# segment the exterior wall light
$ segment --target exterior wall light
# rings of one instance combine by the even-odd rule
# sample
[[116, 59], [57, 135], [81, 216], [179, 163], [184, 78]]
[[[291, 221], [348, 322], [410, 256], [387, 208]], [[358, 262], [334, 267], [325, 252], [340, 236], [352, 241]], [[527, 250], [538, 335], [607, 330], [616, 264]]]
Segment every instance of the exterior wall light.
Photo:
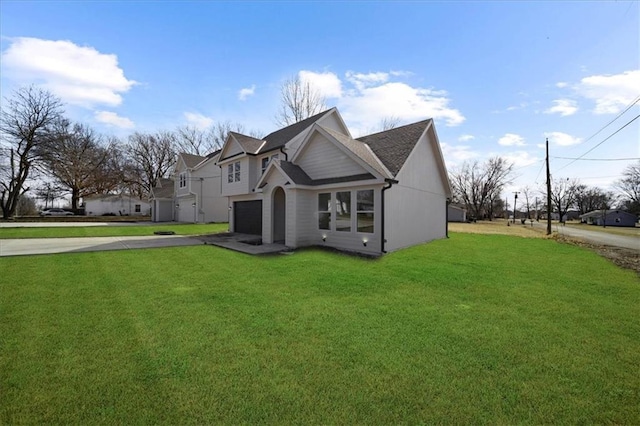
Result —
[[366, 238], [362, 240], [363, 244], [364, 247], [368, 246], [367, 245], [368, 240]]
[[322, 236], [322, 241], [325, 242], [326, 242], [327, 236], [325, 235]]

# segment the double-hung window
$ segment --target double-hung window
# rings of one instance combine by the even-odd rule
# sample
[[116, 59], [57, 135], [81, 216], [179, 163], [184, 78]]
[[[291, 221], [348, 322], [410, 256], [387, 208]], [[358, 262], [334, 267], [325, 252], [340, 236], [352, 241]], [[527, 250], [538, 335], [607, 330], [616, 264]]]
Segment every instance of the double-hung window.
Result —
[[241, 164], [239, 161], [228, 165], [227, 169], [228, 175], [228, 183], [238, 182], [240, 181], [241, 171]]
[[357, 232], [368, 233], [374, 233], [374, 190], [359, 190], [357, 193]]
[[343, 192], [336, 192], [336, 231], [349, 232], [351, 231], [351, 191], [345, 191]]
[[186, 172], [181, 172], [179, 175], [179, 188], [185, 188], [187, 185], [187, 177]]
[[319, 193], [318, 196], [318, 225], [319, 229], [326, 230], [330, 230], [331, 216], [331, 193]]

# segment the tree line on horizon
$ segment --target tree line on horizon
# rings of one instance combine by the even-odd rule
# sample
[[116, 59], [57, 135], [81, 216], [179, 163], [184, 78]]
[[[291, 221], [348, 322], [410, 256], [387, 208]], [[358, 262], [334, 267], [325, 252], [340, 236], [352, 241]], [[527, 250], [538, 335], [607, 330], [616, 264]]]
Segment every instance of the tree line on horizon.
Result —
[[[47, 204], [70, 194], [71, 208], [76, 211], [82, 198], [94, 195], [125, 193], [142, 198], [149, 195], [159, 178], [167, 177], [172, 170], [177, 154], [181, 152], [204, 156], [221, 148], [230, 131], [246, 133], [243, 124], [220, 121], [203, 130], [192, 126], [181, 126], [172, 131], [134, 132], [124, 140], [100, 134], [86, 124], [73, 122], [65, 117], [61, 100], [46, 90], [33, 85], [15, 91], [0, 114], [0, 204], [3, 220], [14, 216], [19, 206], [36, 208], [30, 193]], [[484, 161], [464, 162], [461, 166], [450, 171], [449, 176], [453, 192], [452, 202], [465, 205], [470, 217], [490, 220], [507, 212], [507, 202], [503, 194], [505, 186], [513, 182], [513, 164], [499, 156]], [[575, 208], [582, 213], [598, 209], [621, 208], [636, 214], [640, 213], [640, 161], [624, 169], [623, 178], [616, 182], [617, 193], [581, 184], [578, 179], [563, 178], [552, 180], [551, 210], [563, 218], [568, 210]], [[293, 124], [326, 109], [325, 99], [307, 83], [296, 76], [285, 81], [281, 87], [281, 106], [275, 118], [276, 122], [282, 126]], [[527, 186], [521, 188], [524, 210], [530, 219], [534, 199], [539, 195], [542, 200], [541, 207], [546, 212], [546, 188], [534, 189]], [[387, 117], [379, 123], [380, 131], [397, 127], [399, 118]], [[258, 131], [252, 130], [247, 134], [257, 138], [263, 137]], [[29, 185], [40, 182], [33, 188]]]

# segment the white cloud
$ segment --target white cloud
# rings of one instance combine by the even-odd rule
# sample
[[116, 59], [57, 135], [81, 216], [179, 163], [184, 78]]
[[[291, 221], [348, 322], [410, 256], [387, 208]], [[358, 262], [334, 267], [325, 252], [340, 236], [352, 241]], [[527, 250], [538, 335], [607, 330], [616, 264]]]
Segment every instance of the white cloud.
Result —
[[337, 75], [331, 72], [318, 73], [305, 70], [299, 72], [299, 79], [304, 83], [308, 83], [317, 90], [324, 96], [328, 98], [340, 98], [342, 95], [342, 84]]
[[438, 120], [444, 120], [447, 126], [455, 126], [461, 124], [466, 118], [457, 110], [449, 106], [450, 100], [446, 91], [429, 88], [414, 87], [404, 82], [394, 81], [412, 75], [406, 71], [377, 72], [361, 73], [353, 71], [346, 72], [343, 81], [337, 74], [330, 72], [315, 72], [307, 70], [301, 70], [298, 75], [303, 82], [308, 82], [327, 98], [335, 99], [334, 104], [340, 108], [341, 114], [348, 123], [354, 135], [360, 135], [369, 130], [379, 128], [379, 123], [386, 118], [393, 117], [404, 123], [431, 118]]
[[634, 100], [640, 92], [640, 70], [633, 70], [614, 75], [595, 75], [583, 78], [576, 86], [575, 89], [581, 96], [595, 101], [596, 106], [593, 113], [600, 114], [612, 114], [617, 113]]
[[558, 82], [557, 84], [556, 82], [556, 87], [560, 88], [564, 88], [568, 86], [568, 83], [564, 82]]
[[441, 143], [441, 147], [447, 166], [455, 166], [460, 164], [465, 161], [476, 158], [480, 157], [480, 154], [474, 151], [472, 151], [470, 146], [466, 146], [460, 145], [456, 146], [445, 143]]
[[576, 102], [572, 100], [564, 99], [559, 99], [551, 101], [555, 104], [548, 109], [543, 112], [549, 114], [558, 113], [562, 116], [569, 116], [574, 114], [578, 109]]
[[256, 86], [257, 85], [252, 85], [251, 87], [247, 88], [243, 88], [239, 91], [238, 95], [238, 99], [242, 101], [246, 100], [249, 96], [253, 96], [255, 92]]
[[549, 142], [561, 146], [569, 146], [578, 144], [582, 142], [582, 139], [570, 135], [562, 132], [545, 132], [544, 136], [549, 139]]
[[104, 54], [92, 47], [79, 46], [70, 41], [62, 40], [46, 40], [34, 38], [23, 37], [11, 39], [11, 45], [2, 53], [2, 67], [4, 75], [19, 82], [42, 82], [42, 86], [61, 98], [66, 103], [79, 105], [90, 108], [97, 104], [116, 106], [122, 103], [122, 94], [127, 92], [136, 82], [125, 77], [123, 70], [119, 67], [117, 56], [113, 54]]
[[194, 126], [199, 129], [205, 129], [211, 126], [214, 120], [201, 114], [189, 112], [185, 112], [184, 115], [188, 123]]
[[117, 127], [125, 129], [130, 129], [135, 127], [134, 122], [128, 118], [120, 116], [116, 113], [108, 111], [96, 111], [94, 114], [96, 121]]
[[501, 137], [498, 141], [499, 144], [503, 146], [522, 146], [526, 145], [525, 141], [523, 137], [519, 135], [511, 133], [506, 133], [505, 135]]
[[475, 136], [468, 134], [464, 134], [459, 137], [458, 136], [458, 141], [462, 142], [466, 142], [475, 139]]
[[501, 157], [513, 164], [516, 168], [528, 166], [537, 162], [541, 159], [540, 158], [533, 156], [528, 152], [524, 151], [517, 151], [505, 154], [502, 154]]

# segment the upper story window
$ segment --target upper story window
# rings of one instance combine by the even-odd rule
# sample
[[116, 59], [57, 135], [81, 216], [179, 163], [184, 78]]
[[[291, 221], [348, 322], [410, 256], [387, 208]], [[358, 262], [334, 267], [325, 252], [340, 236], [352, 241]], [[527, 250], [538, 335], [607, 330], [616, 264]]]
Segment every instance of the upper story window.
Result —
[[228, 165], [227, 172], [228, 170], [228, 183], [237, 182], [241, 181], [240, 180], [241, 174], [241, 164], [239, 161]]
[[179, 188], [185, 188], [187, 185], [187, 176], [186, 172], [181, 172], [179, 175]]
[[269, 156], [262, 158], [261, 163], [261, 167], [262, 173], [263, 175], [270, 161], [271, 160], [276, 159], [278, 158], [278, 154], [275, 154], [270, 157]]

